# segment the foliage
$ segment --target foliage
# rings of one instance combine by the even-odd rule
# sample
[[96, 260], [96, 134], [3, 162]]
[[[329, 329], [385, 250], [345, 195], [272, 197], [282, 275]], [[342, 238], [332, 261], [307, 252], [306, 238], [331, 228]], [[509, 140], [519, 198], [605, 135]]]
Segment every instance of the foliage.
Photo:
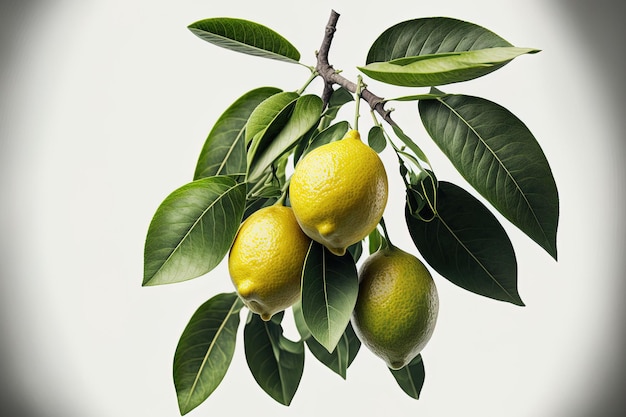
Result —
[[[376, 152], [393, 152], [397, 156], [400, 179], [406, 187], [405, 213], [408, 232], [426, 263], [452, 283], [472, 293], [523, 307], [517, 288], [517, 263], [514, 248], [496, 212], [557, 259], [556, 239], [559, 210], [558, 192], [548, 161], [530, 129], [509, 110], [485, 98], [442, 92], [438, 87], [467, 81], [490, 74], [518, 57], [536, 53], [537, 49], [516, 47], [489, 30], [472, 23], [444, 17], [420, 18], [402, 22], [383, 31], [372, 45], [360, 71], [375, 80], [410, 89], [395, 102], [418, 102], [418, 114], [426, 132], [481, 198], [452, 183], [438, 179], [420, 145], [404, 133], [385, 106], [388, 102], [367, 89], [359, 76], [356, 83], [346, 79], [328, 63], [328, 53], [339, 15], [332, 11], [315, 66], [302, 65], [300, 52], [287, 39], [261, 24], [235, 18], [210, 18], [190, 24], [190, 31], [206, 42], [237, 52], [303, 66], [312, 72], [301, 88], [295, 91], [264, 86], [242, 94], [216, 120], [202, 147], [191, 182], [172, 192], [159, 206], [149, 226], [145, 244], [143, 285], [171, 284], [203, 276], [217, 266], [227, 254], [242, 221], [258, 209], [279, 201], [288, 203], [289, 169], [314, 148], [341, 139], [349, 129], [357, 129], [360, 101], [368, 102], [375, 125], [363, 136]], [[303, 374], [305, 350], [344, 379], [361, 346], [350, 322], [358, 291], [357, 263], [363, 251], [363, 242], [353, 245], [343, 257], [335, 256], [320, 244], [312, 242], [303, 268], [301, 300], [292, 309], [301, 340], [293, 341], [283, 336], [282, 312], [265, 322], [249, 311], [242, 333], [248, 367], [261, 388], [280, 404], [290, 405]], [[180, 338], [174, 359], [174, 383], [182, 415], [204, 402], [222, 381], [233, 356], [243, 304], [235, 293], [216, 295], [197, 309]], [[401, 390], [417, 400], [425, 379], [422, 354], [402, 369], [391, 371]], [[372, 253], [386, 246], [389, 238], [383, 222], [368, 236], [366, 248]], [[355, 123], [336, 119], [340, 109], [350, 103], [355, 105]], [[324, 79], [324, 89], [320, 94], [304, 93], [316, 76]], [[426, 91], [415, 92], [414, 87], [427, 87]]]

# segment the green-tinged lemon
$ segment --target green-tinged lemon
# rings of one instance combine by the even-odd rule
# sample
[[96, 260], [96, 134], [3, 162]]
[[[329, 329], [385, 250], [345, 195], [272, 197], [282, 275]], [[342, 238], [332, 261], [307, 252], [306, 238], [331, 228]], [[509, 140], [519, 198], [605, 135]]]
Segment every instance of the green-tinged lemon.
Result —
[[405, 366], [420, 353], [433, 334], [438, 314], [438, 295], [435, 284], [430, 273], [421, 261], [414, 256], [397, 248], [387, 248], [379, 251], [367, 258], [359, 272], [359, 292], [355, 309], [352, 318], [353, 327], [360, 340], [375, 354], [383, 359], [391, 369], [399, 369]]

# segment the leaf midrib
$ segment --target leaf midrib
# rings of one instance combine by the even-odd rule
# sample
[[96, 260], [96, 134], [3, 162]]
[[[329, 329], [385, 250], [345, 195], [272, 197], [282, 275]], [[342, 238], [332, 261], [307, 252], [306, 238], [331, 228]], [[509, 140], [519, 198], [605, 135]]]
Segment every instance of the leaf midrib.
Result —
[[516, 301], [516, 298], [511, 295], [498, 281], [495, 277], [484, 265], [469, 249], [446, 222], [441, 216], [439, 212], [435, 212], [436, 217], [438, 218], [443, 225], [449, 232], [459, 244], [470, 256], [474, 260], [493, 282], [495, 282], [497, 286], [501, 288], [504, 293], [507, 294], [512, 301]]
[[183, 243], [188, 237], [192, 231], [200, 221], [213, 206], [232, 190], [237, 187], [241, 186], [243, 184], [237, 183], [235, 185], [230, 187], [224, 192], [217, 197], [206, 209], [202, 211], [201, 215], [195, 220], [176, 245], [165, 260], [157, 270], [147, 282], [148, 283], [154, 280], [157, 275], [159, 275], [163, 269], [170, 261], [174, 255], [181, 247]]
[[[247, 48], [255, 50], [255, 52], [261, 56], [265, 55], [266, 56], [277, 60], [286, 61], [292, 63], [300, 63], [299, 61], [292, 58], [267, 49], [263, 49], [257, 46], [249, 44], [217, 34], [197, 28], [192, 28], [192, 31], [202, 38], [206, 37], [211, 38], [218, 38], [217, 45], [222, 46], [221, 44], [227, 44], [236, 45], [243, 49]], [[249, 54], [254, 56], [257, 54]]]
[[225, 318], [220, 325], [217, 330], [214, 337], [209, 346], [197, 373], [195, 377], [192, 385], [189, 390], [188, 395], [185, 401], [185, 409], [188, 409], [190, 403], [194, 392], [198, 384], [203, 370], [213, 350], [220, 335], [224, 329], [230, 318], [234, 314], [234, 310], [240, 300], [237, 296], [233, 302]]
[[493, 149], [489, 146], [485, 140], [465, 118], [441, 98], [436, 98], [436, 100], [440, 102], [462, 121], [468, 128], [478, 139], [498, 163], [500, 167], [504, 170], [508, 178], [510, 178], [518, 192], [522, 197], [531, 213], [535, 222], [539, 227], [544, 238], [545, 242], [550, 242], [547, 235], [538, 218], [533, 207], [528, 200], [525, 193], [523, 192], [516, 179], [503, 163]]

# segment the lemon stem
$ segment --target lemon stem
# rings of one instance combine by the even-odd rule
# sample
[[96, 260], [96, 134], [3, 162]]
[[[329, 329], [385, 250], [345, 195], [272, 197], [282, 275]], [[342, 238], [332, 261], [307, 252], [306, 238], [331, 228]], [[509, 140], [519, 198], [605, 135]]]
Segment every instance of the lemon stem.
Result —
[[276, 205], [284, 205], [288, 191], [291, 178], [292, 177], [289, 177], [281, 189], [281, 195], [280, 197], [275, 204]]
[[355, 110], [354, 129], [358, 131], [358, 120], [360, 116], [360, 104], [363, 85], [362, 81], [362, 77], [359, 75], [357, 76], [356, 97]]
[[308, 67], [311, 71], [311, 75], [310, 76], [304, 84], [296, 93], [299, 95], [301, 95], [311, 83], [315, 78], [319, 76], [319, 72], [313, 67]]

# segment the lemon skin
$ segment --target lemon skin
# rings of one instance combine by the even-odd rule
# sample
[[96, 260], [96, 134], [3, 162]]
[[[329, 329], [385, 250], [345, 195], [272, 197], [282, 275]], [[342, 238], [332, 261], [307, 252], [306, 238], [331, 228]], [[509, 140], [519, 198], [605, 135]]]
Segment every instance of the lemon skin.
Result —
[[251, 311], [260, 315], [263, 320], [267, 321], [276, 313], [289, 307], [299, 300], [302, 268], [311, 240], [301, 230], [290, 207], [275, 205], [258, 210], [247, 218], [240, 227], [230, 251], [228, 261], [229, 274], [239, 296]]
[[297, 165], [291, 178], [289, 193], [290, 201], [299, 224], [304, 232], [312, 239], [324, 245], [333, 253], [340, 256], [345, 254], [347, 247], [365, 238], [378, 224], [383, 214], [388, 199], [388, 181], [384, 165], [377, 153], [361, 141], [358, 131], [350, 130], [341, 140], [318, 147], [306, 155]]
[[438, 293], [430, 272], [418, 258], [397, 248], [380, 250], [366, 259], [359, 272], [359, 292], [355, 309], [352, 318], [353, 327], [360, 340], [376, 355], [383, 359], [388, 367], [395, 370], [405, 366], [418, 355], [430, 339], [435, 328], [439, 306]]

